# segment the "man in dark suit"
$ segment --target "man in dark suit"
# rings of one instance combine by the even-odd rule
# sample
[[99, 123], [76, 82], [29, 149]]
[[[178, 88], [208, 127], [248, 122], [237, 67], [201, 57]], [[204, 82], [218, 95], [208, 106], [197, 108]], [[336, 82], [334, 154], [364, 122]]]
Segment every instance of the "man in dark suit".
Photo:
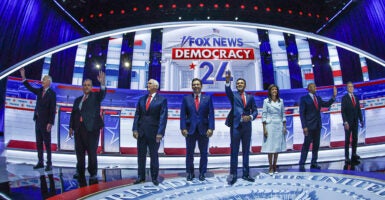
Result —
[[88, 171], [90, 175], [89, 179], [90, 185], [98, 182], [97, 175], [97, 150], [100, 134], [100, 129], [105, 125], [100, 115], [100, 111], [101, 103], [105, 97], [106, 93], [105, 78], [105, 72], [100, 71], [97, 78], [100, 83], [100, 92], [92, 92], [92, 80], [88, 79], [83, 81], [83, 95], [75, 99], [72, 110], [70, 120], [69, 133], [70, 137], [75, 136], [75, 149], [77, 160], [77, 170], [79, 182], [84, 182], [85, 176], [85, 154], [87, 151], [88, 159]]
[[246, 81], [240, 77], [236, 82], [237, 92], [233, 92], [230, 87], [230, 83], [231, 75], [230, 71], [226, 71], [226, 83], [225, 88], [226, 94], [231, 103], [231, 108], [230, 112], [227, 117], [226, 121], [226, 125], [230, 127], [231, 145], [231, 160], [230, 169], [229, 184], [232, 185], [237, 181], [237, 175], [238, 157], [240, 142], [242, 142], [243, 166], [243, 174], [242, 178], [247, 181], [254, 182], [254, 179], [250, 176], [249, 171], [249, 155], [251, 138], [252, 126], [251, 121], [257, 118], [258, 113], [255, 101], [253, 95], [246, 94], [245, 90], [246, 86]]
[[159, 185], [158, 179], [159, 169], [159, 163], [158, 152], [160, 144], [161, 139], [164, 137], [168, 114], [167, 99], [157, 93], [159, 86], [159, 82], [151, 78], [147, 83], [147, 87], [148, 93], [140, 98], [137, 104], [136, 109], [132, 131], [133, 131], [133, 137], [137, 139], [138, 159], [138, 177], [134, 184], [137, 184], [145, 182], [145, 176], [146, 160], [147, 148], [149, 149], [150, 157], [151, 158], [150, 167], [152, 181], [154, 185]]
[[[347, 89], [348, 93], [343, 96], [341, 106], [341, 111], [345, 132], [345, 163], [350, 164], [351, 161], [354, 163], [359, 163], [360, 156], [357, 155], [357, 151], [358, 129], [358, 120], [361, 127], [363, 124], [362, 112], [361, 112], [359, 99], [354, 93], [354, 86], [352, 82], [347, 82]], [[349, 158], [349, 149], [350, 137], [352, 134], [352, 153], [351, 160]]]
[[55, 120], [56, 108], [56, 93], [50, 87], [52, 81], [51, 77], [47, 75], [43, 77], [42, 83], [42, 87], [38, 88], [34, 88], [30, 85], [26, 79], [25, 72], [24, 68], [21, 68], [20, 71], [22, 77], [23, 83], [26, 88], [37, 96], [36, 105], [33, 119], [35, 123], [36, 144], [38, 153], [38, 163], [32, 168], [37, 169], [44, 167], [43, 148], [43, 141], [45, 146], [47, 155], [47, 159], [45, 171], [52, 171], [51, 140], [51, 130]]
[[195, 77], [192, 81], [193, 94], [185, 96], [182, 102], [180, 114], [180, 128], [183, 136], [186, 137], [186, 165], [187, 181], [191, 181], [194, 177], [194, 153], [196, 142], [198, 142], [199, 152], [200, 150], [199, 180], [204, 182], [205, 178], [205, 174], [207, 170], [208, 152], [208, 147], [209, 139], [212, 135], [215, 127], [214, 116], [214, 109], [212, 100], [211, 96], [202, 94], [201, 92], [202, 86], [202, 81]]
[[300, 105], [299, 112], [304, 135], [304, 142], [302, 147], [300, 160], [299, 163], [300, 167], [300, 171], [304, 171], [304, 165], [306, 161], [309, 149], [311, 143], [313, 143], [312, 156], [311, 164], [310, 169], [322, 169], [317, 163], [319, 146], [320, 144], [320, 132], [322, 127], [321, 114], [321, 107], [330, 107], [335, 100], [337, 93], [336, 87], [333, 88], [333, 97], [327, 102], [322, 100], [322, 98], [316, 95], [316, 85], [313, 83], [309, 83], [307, 89], [309, 93], [306, 95], [301, 97], [300, 101]]

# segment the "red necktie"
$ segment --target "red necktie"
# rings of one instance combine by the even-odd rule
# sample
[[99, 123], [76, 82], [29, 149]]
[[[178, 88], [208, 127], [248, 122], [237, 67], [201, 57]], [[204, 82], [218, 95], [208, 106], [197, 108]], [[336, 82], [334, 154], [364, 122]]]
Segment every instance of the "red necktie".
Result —
[[242, 93], [241, 96], [244, 107], [246, 107], [246, 102], [244, 93]]
[[146, 112], [148, 109], [151, 101], [152, 95], [149, 95], [147, 99], [146, 106]]
[[197, 112], [199, 108], [199, 102], [198, 95], [196, 95], [195, 100], [195, 105]]
[[313, 95], [313, 101], [316, 108], [318, 111], [318, 103], [315, 95]]
[[355, 99], [353, 95], [351, 95], [352, 102], [354, 107], [356, 106]]
[[[88, 97], [88, 95], [84, 95], [82, 99], [81, 106], [83, 103]], [[80, 122], [83, 122], [83, 119], [81, 115], [80, 118]], [[79, 108], [81, 109], [82, 106]]]
[[44, 96], [46, 92], [46, 91], [47, 90], [43, 89], [42, 97], [44, 97]]

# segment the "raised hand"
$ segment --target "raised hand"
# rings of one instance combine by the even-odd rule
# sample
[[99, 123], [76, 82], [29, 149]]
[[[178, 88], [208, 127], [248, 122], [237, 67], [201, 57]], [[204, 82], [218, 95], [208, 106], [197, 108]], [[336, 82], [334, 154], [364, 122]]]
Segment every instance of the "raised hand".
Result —
[[24, 68], [20, 68], [20, 70], [19, 71], [23, 80], [26, 79], [25, 74], [25, 69]]
[[226, 83], [229, 83], [231, 79], [231, 71], [229, 70], [228, 69], [225, 73]]
[[99, 76], [98, 74], [97, 78], [100, 83], [100, 84], [104, 86], [105, 84], [105, 73], [103, 71], [99, 71]]

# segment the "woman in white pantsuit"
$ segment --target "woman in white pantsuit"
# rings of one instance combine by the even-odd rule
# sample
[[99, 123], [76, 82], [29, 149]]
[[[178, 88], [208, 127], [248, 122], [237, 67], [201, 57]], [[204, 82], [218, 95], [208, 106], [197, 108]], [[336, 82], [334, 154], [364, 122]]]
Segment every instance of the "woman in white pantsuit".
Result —
[[264, 139], [262, 144], [262, 148], [261, 152], [268, 154], [269, 168], [269, 174], [278, 173], [276, 165], [279, 151], [280, 152], [286, 151], [286, 121], [284, 105], [283, 100], [279, 98], [279, 88], [273, 84], [268, 87], [268, 98], [265, 99], [263, 103], [262, 119], [263, 127]]

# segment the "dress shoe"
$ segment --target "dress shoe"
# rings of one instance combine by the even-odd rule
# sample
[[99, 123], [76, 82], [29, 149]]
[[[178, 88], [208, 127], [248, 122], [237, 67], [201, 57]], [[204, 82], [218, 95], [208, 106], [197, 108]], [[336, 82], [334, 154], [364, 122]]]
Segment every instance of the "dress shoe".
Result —
[[320, 166], [316, 164], [312, 164], [310, 167], [310, 169], [314, 169], [319, 170], [322, 168]]
[[305, 172], [306, 170], [304, 166], [305, 165], [299, 165], [299, 171], [301, 172]]
[[356, 154], [355, 154], [353, 155], [352, 156], [352, 160], [356, 160], [360, 159], [360, 156]]
[[351, 164], [351, 160], [348, 158], [345, 159], [345, 164]]
[[204, 174], [200, 174], [199, 177], [200, 182], [201, 181], [205, 181], [205, 175]]
[[247, 176], [243, 175], [245, 176], [242, 176], [242, 179], [250, 182], [254, 182], [255, 180], [255, 179], [248, 175]]
[[277, 167], [275, 166], [273, 166], [273, 170], [274, 174], [278, 174]]
[[89, 177], [89, 185], [98, 184], [98, 179], [96, 175], [93, 175]]
[[236, 175], [235, 177], [234, 175], [228, 182], [229, 185], [234, 185], [236, 183], [237, 179]]
[[79, 177], [79, 173], [77, 172], [73, 175], [73, 179], [78, 179]]
[[355, 160], [352, 160], [351, 164], [353, 165], [357, 165], [361, 163], [358, 159], [353, 159]]
[[44, 168], [44, 165], [40, 163], [37, 163], [34, 167], [33, 165], [33, 169], [37, 169]]
[[52, 166], [51, 165], [47, 165], [45, 168], [45, 171], [52, 171]]
[[192, 173], [188, 173], [186, 179], [188, 181], [192, 181], [193, 179], [194, 177], [195, 179], [195, 175]]
[[159, 185], [159, 181], [157, 179], [153, 179], [152, 182], [155, 186], [158, 186]]
[[134, 184], [138, 184], [145, 183], [145, 179], [139, 178], [135, 180]]

